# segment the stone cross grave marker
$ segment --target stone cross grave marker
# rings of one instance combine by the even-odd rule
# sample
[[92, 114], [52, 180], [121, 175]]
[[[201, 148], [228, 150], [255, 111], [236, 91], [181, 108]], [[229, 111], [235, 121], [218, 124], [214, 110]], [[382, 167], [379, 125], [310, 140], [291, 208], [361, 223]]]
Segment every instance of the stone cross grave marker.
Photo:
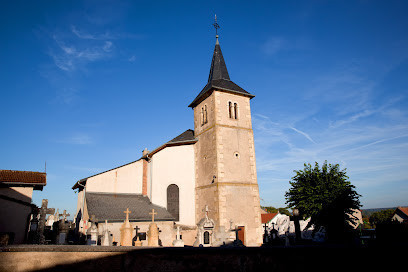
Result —
[[130, 220], [129, 219], [129, 213], [130, 215], [131, 211], [129, 211], [128, 207], [126, 211], [123, 212], [126, 214], [126, 221]]
[[135, 226], [136, 236], [135, 234], [136, 239], [134, 238], [133, 237], [134, 245], [139, 247], [140, 246], [142, 245], [142, 241], [141, 243], [138, 231], [141, 229], [137, 226]]
[[137, 226], [134, 227], [136, 228], [134, 228], [136, 232], [136, 238], [138, 235], [138, 231], [141, 229]]
[[151, 213], [148, 214], [152, 215], [152, 222], [154, 222], [154, 216], [157, 215], [157, 211], [156, 213], [154, 209], [153, 208]]
[[56, 211], [55, 210], [54, 208], [48, 208], [48, 199], [43, 199], [42, 201], [42, 205], [40, 209], [40, 216], [38, 225], [39, 243], [41, 244], [45, 244], [45, 238], [44, 234], [46, 219], [46, 215], [48, 214], [52, 214]]
[[129, 215], [131, 212], [128, 207], [124, 212], [126, 215], [126, 219], [121, 228], [120, 227], [121, 235], [121, 245], [124, 246], [132, 246], [132, 235], [133, 229], [129, 221]]
[[63, 218], [64, 223], [67, 219], [67, 216], [71, 216], [70, 215], [68, 212], [67, 214], [65, 209], [62, 215], [63, 217]]

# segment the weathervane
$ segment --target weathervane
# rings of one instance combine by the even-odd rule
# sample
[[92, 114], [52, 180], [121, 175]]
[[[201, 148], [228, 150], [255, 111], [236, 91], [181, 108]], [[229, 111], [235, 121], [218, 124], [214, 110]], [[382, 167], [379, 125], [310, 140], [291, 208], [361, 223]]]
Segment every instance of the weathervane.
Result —
[[216, 31], [216, 38], [218, 38], [218, 30], [220, 27], [218, 23], [217, 22], [217, 17], [215, 13], [215, 19], [213, 24], [212, 24], [214, 27]]

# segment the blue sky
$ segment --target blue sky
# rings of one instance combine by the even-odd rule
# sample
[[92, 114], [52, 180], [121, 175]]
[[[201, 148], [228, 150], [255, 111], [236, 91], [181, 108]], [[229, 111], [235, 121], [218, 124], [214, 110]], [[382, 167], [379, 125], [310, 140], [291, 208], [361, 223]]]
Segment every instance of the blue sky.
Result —
[[220, 24], [220, 42], [231, 78], [236, 83], [256, 96], [251, 103], [261, 205], [285, 206], [284, 194], [295, 169], [302, 169], [305, 162], [321, 162], [339, 163], [346, 171], [361, 197], [363, 208], [389, 207], [408, 204], [408, 34], [407, 1], [2, 1], [0, 5], [0, 88], [1, 92], [0, 109], [1, 130], [0, 139], [0, 169], [43, 171], [47, 161], [47, 185], [42, 192], [36, 191], [32, 199], [38, 206], [43, 198], [49, 198], [49, 206], [74, 212], [76, 207], [76, 196], [70, 188], [77, 180], [138, 159], [144, 148], [153, 149], [193, 126], [193, 111], [187, 107], [206, 84], [215, 40], [212, 25], [215, 12]]

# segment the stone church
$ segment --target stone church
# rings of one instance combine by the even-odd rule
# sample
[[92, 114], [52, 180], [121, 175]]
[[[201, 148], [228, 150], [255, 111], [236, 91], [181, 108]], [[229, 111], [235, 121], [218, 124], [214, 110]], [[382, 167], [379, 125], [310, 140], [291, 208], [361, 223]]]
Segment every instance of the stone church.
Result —
[[205, 86], [189, 106], [194, 110], [194, 130], [187, 130], [171, 140], [151, 151], [145, 149], [138, 160], [77, 181], [72, 189], [78, 191], [76, 222], [79, 232], [86, 234], [90, 227], [90, 221], [97, 221], [101, 232], [107, 227], [116, 242], [120, 240], [120, 228], [125, 218], [125, 210], [130, 209], [129, 220], [135, 229], [134, 234], [141, 238], [143, 245], [147, 245], [145, 239], [153, 208], [156, 214], [154, 221], [158, 225], [160, 242], [164, 246], [171, 246], [178, 228], [185, 245], [204, 246], [218, 246], [235, 240], [236, 233], [245, 246], [259, 246], [262, 242], [261, 211], [255, 159], [254, 141], [251, 118], [250, 101], [254, 96], [231, 81], [221, 50], [217, 34], [208, 81]]

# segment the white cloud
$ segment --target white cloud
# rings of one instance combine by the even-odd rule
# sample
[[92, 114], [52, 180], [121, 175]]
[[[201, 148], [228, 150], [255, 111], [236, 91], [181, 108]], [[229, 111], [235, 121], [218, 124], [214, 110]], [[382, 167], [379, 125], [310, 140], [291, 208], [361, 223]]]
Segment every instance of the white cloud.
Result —
[[91, 62], [93, 62], [108, 58], [113, 50], [113, 43], [110, 41], [99, 41], [93, 42], [81, 41], [69, 39], [64, 40], [56, 35], [53, 35], [53, 40], [57, 46], [53, 49], [51, 49], [50, 56], [52, 57], [55, 64], [58, 68], [64, 71], [75, 71], [79, 67], [81, 67]]

